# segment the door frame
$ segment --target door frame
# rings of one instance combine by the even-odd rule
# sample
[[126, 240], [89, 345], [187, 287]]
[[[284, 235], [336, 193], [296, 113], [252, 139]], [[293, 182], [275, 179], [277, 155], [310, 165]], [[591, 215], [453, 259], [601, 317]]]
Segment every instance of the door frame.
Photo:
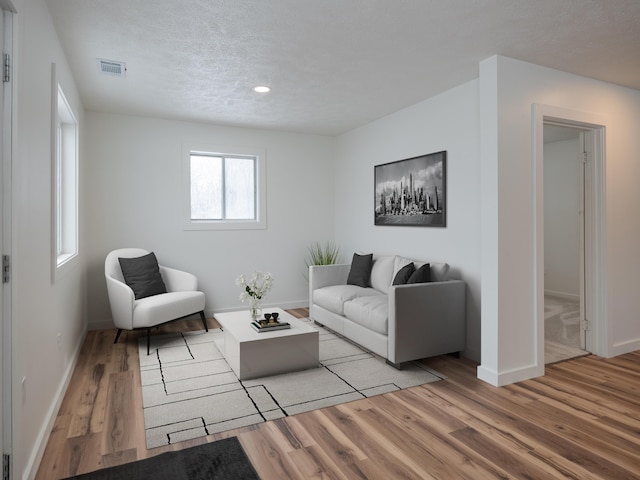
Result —
[[[0, 0], [0, 8], [2, 12], [2, 35], [0, 47], [2, 67], [4, 71], [4, 55], [8, 53], [10, 62], [9, 81], [2, 81], [2, 99], [0, 103], [0, 132], [1, 140], [0, 163], [1, 188], [0, 201], [0, 255], [9, 255], [10, 260], [14, 258], [13, 244], [12, 185], [12, 165], [14, 138], [13, 86], [15, 74], [14, 37], [14, 15], [15, 9], [10, 0]], [[8, 465], [4, 465], [9, 471], [9, 478], [13, 478], [11, 455], [13, 451], [13, 357], [12, 301], [13, 289], [11, 276], [6, 284], [1, 279], [0, 310], [0, 326], [2, 334], [0, 345], [1, 370], [0, 393], [0, 408], [1, 412], [0, 429], [1, 434], [0, 447], [4, 459], [9, 458]]]
[[544, 206], [543, 179], [543, 124], [548, 123], [589, 131], [589, 158], [585, 165], [584, 262], [584, 285], [585, 313], [588, 324], [585, 349], [599, 355], [606, 356], [608, 321], [605, 314], [606, 310], [606, 191], [605, 144], [608, 122], [607, 116], [540, 104], [532, 104], [532, 133], [534, 194], [534, 250], [533, 254], [534, 288], [537, 356], [536, 363], [539, 367], [544, 367]]

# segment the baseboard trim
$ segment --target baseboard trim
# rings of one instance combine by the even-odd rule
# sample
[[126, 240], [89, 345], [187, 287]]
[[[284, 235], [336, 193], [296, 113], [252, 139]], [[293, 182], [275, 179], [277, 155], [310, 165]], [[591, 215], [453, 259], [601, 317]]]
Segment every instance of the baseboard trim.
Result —
[[87, 334], [87, 329], [85, 328], [77, 343], [71, 360], [65, 370], [63, 377], [45, 417], [45, 421], [38, 434], [36, 442], [27, 462], [25, 468], [22, 478], [24, 479], [33, 480], [36, 475], [44, 454], [50, 435], [52, 431], [58, 414], [78, 361], [81, 349]]
[[640, 339], [635, 339], [627, 341], [620, 342], [613, 344], [611, 349], [608, 353], [607, 357], [609, 358], [624, 354], [633, 352], [640, 349]]
[[[283, 310], [300, 308], [304, 308], [308, 307], [308, 300], [282, 302], [270, 304], [265, 304], [262, 306], [263, 310], [271, 308], [282, 308]], [[116, 328], [111, 318], [100, 321], [92, 322], [88, 322], [88, 331], [107, 330], [114, 329]], [[242, 310], [248, 310], [248, 306], [244, 305], [240, 307], [225, 308], [212, 310], [213, 309], [205, 310], [205, 316], [208, 318], [212, 318], [215, 313], [224, 313]]]
[[[291, 309], [301, 308], [305, 308], [309, 306], [308, 300], [297, 301], [281, 302], [269, 304], [269, 303], [262, 305], [262, 310], [267, 311], [271, 308], [280, 308], [284, 310]], [[248, 306], [243, 305], [239, 307], [223, 308], [212, 310], [205, 310], [205, 315], [209, 318], [213, 317], [215, 313], [225, 313], [237, 311], [242, 310], [248, 310]]]
[[544, 374], [544, 365], [540, 366], [536, 365], [504, 372], [499, 372], [480, 365], [477, 369], [477, 377], [482, 380], [496, 387], [500, 387], [514, 383], [545, 375]]
[[116, 328], [112, 320], [111, 319], [107, 319], [99, 322], [89, 322], [88, 326], [88, 330], [90, 331], [105, 330], [114, 329]]
[[545, 290], [544, 293], [545, 297], [547, 295], [560, 298], [567, 299], [575, 301], [579, 301], [580, 300], [580, 296], [578, 294], [574, 294], [556, 291], [550, 290]]

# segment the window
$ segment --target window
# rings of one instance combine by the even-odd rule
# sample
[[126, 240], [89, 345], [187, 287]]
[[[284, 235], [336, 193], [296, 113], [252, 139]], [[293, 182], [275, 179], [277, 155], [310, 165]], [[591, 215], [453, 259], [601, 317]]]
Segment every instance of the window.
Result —
[[56, 272], [77, 255], [78, 251], [78, 130], [78, 124], [62, 90], [58, 84], [57, 89], [57, 102], [55, 110], [55, 144], [53, 157], [54, 165], [54, 218], [53, 237]]
[[266, 228], [265, 216], [264, 173], [264, 152], [201, 146], [185, 146], [183, 164], [185, 188], [185, 229], [251, 229]]

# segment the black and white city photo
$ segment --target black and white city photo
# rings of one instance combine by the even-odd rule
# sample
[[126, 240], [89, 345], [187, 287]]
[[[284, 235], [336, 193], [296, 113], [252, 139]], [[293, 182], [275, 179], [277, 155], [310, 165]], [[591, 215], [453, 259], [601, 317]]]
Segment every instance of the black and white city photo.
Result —
[[429, 226], [438, 227], [446, 227], [446, 197], [445, 193], [446, 179], [446, 151], [442, 151], [425, 155], [375, 166], [375, 225]]

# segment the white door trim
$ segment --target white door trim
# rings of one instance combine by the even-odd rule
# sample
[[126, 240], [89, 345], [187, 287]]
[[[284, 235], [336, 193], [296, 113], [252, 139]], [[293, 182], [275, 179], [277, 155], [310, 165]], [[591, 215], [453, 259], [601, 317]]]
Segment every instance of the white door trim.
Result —
[[606, 357], [608, 336], [608, 322], [606, 314], [606, 199], [605, 138], [609, 122], [607, 116], [540, 104], [532, 104], [532, 129], [533, 169], [534, 247], [533, 258], [535, 311], [537, 356], [536, 366], [544, 366], [544, 206], [543, 183], [543, 123], [552, 123], [593, 131], [593, 159], [590, 158], [586, 166], [587, 182], [585, 196], [585, 278], [586, 301], [585, 309], [592, 333], [587, 336], [586, 350]]
[[[14, 118], [13, 107], [14, 64], [13, 45], [13, 20], [14, 14], [9, 10], [12, 6], [1, 1], [3, 27], [2, 32], [2, 63], [4, 67], [4, 55], [9, 54], [10, 64], [9, 75], [9, 81], [2, 83], [2, 107], [0, 112], [1, 118], [2, 151], [0, 153], [0, 165], [2, 186], [0, 204], [0, 255], [8, 255], [13, 259], [12, 196], [12, 171]], [[12, 397], [13, 367], [12, 290], [12, 280], [7, 283], [1, 283], [0, 320], [2, 334], [1, 349], [1, 388], [0, 392], [1, 402], [1, 441], [0, 448], [3, 454], [9, 455], [13, 454], [13, 420]], [[9, 478], [13, 478], [12, 466], [10, 461], [9, 470]]]

